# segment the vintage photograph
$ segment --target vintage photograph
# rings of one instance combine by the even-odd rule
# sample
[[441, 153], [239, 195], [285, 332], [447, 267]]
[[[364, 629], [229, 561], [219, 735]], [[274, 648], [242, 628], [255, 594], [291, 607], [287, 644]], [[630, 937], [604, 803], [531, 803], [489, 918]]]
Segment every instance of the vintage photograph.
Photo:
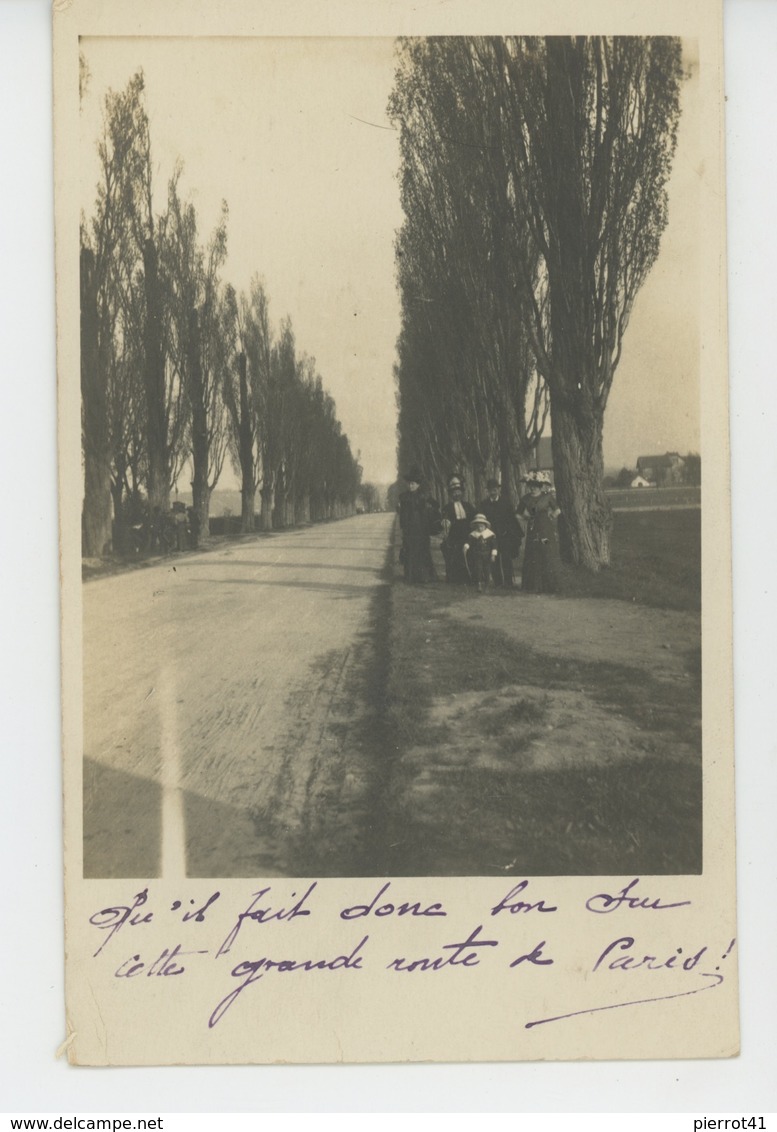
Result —
[[83, 878], [520, 877], [699, 874], [703, 872], [701, 648], [701, 67], [697, 40], [672, 36], [452, 36], [396, 38], [82, 37], [79, 47], [79, 167], [83, 690]]

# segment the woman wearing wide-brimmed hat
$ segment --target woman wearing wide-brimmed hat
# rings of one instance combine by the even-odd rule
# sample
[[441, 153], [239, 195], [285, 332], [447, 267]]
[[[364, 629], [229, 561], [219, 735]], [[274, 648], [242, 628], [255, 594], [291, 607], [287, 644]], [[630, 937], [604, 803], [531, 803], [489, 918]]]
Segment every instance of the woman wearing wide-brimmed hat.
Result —
[[559, 582], [559, 557], [556, 522], [560, 513], [548, 474], [539, 470], [528, 474], [527, 479], [528, 493], [521, 499], [517, 511], [518, 516], [526, 522], [525, 552], [522, 575], [522, 590], [535, 593], [557, 593]]
[[437, 502], [427, 496], [423, 489], [423, 477], [419, 468], [413, 467], [403, 476], [408, 488], [399, 495], [399, 519], [402, 538], [401, 560], [404, 568], [404, 577], [407, 582], [420, 583], [437, 580], [431, 554], [430, 537], [442, 529]]

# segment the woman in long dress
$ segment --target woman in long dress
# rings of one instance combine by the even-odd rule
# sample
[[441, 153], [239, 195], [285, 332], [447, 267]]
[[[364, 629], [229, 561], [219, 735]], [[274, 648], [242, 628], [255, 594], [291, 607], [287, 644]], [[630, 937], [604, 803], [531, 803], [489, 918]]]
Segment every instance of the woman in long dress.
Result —
[[404, 477], [408, 488], [399, 495], [399, 520], [402, 536], [401, 561], [403, 565], [405, 581], [412, 583], [421, 583], [437, 580], [431, 555], [430, 536], [439, 532], [441, 525], [438, 504], [426, 495], [422, 487], [422, 476], [420, 470], [413, 468]]
[[531, 472], [527, 477], [528, 492], [519, 502], [517, 514], [526, 524], [524, 561], [522, 575], [522, 589], [527, 592], [540, 593], [556, 593], [559, 585], [559, 556], [556, 520], [561, 513], [551, 486], [549, 476], [543, 472]]

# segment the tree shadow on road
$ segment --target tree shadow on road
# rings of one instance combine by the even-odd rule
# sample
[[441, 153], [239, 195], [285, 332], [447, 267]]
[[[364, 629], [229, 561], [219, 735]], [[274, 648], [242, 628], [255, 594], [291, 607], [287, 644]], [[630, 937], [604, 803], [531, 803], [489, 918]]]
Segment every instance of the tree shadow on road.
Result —
[[[310, 570], [353, 571], [367, 573], [378, 579], [381, 575], [381, 567], [344, 564], [328, 562], [283, 562], [275, 560], [251, 559], [241, 558], [237, 560], [219, 560], [219, 568], [223, 565], [241, 568], [247, 567], [288, 569], [292, 571], [297, 570]], [[185, 562], [185, 568], [196, 567], [212, 567], [212, 563], [200, 561]]]
[[352, 599], [356, 598], [369, 599], [372, 587], [367, 584], [360, 586], [345, 583], [325, 582], [320, 581], [312, 582], [289, 580], [231, 578], [226, 580], [214, 579], [200, 579], [202, 584], [224, 585], [228, 586], [241, 585], [250, 585], [258, 588], [269, 587], [299, 589], [327, 593], [333, 596], [337, 596], [341, 599]]
[[83, 775], [83, 874], [85, 878], [124, 878], [131, 877], [150, 878], [159, 876], [161, 863], [161, 825], [162, 793], [161, 786], [153, 780], [106, 766], [85, 756]]

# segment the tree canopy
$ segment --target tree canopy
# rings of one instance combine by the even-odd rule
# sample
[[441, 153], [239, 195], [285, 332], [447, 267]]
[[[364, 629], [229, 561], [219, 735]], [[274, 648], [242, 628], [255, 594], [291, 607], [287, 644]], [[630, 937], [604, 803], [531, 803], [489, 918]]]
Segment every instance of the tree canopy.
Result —
[[[667, 219], [667, 185], [675, 148], [682, 74], [680, 41], [669, 37], [466, 37], [402, 42], [391, 109], [402, 130], [402, 197], [407, 220], [396, 246], [404, 317], [399, 349], [400, 451], [406, 459], [430, 463], [442, 448], [447, 462], [464, 463], [473, 473], [496, 462], [486, 437], [519, 463], [542, 424], [543, 397], [549, 397], [556, 487], [563, 513], [568, 557], [594, 570], [609, 562], [609, 510], [603, 491], [602, 435], [605, 409], [635, 298], [656, 258]], [[510, 430], [511, 441], [499, 441], [499, 425]]]

